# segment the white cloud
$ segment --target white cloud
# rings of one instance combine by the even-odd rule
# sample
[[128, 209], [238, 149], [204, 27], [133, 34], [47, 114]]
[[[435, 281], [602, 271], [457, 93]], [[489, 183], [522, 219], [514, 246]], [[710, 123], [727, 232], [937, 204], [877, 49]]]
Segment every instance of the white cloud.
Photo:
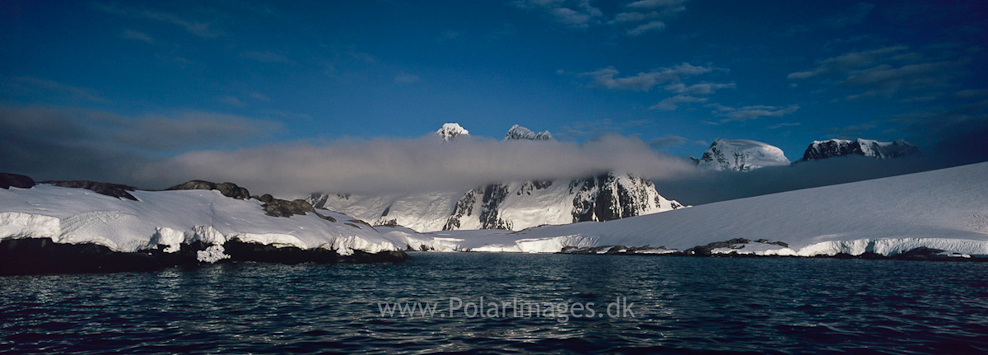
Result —
[[225, 96], [221, 98], [220, 97], [219, 101], [225, 104], [237, 107], [244, 107], [245, 105], [243, 101], [238, 98], [234, 96]]
[[777, 129], [787, 127], [792, 127], [801, 126], [801, 123], [797, 122], [788, 122], [784, 123], [781, 123], [769, 126], [768, 129]]
[[649, 9], [662, 8], [675, 7], [680, 6], [689, 0], [639, 0], [626, 5], [626, 7], [636, 9]]
[[101, 103], [107, 102], [107, 100], [101, 96], [95, 91], [90, 89], [77, 87], [59, 82], [32, 77], [16, 77], [8, 86], [15, 91], [24, 92], [35, 92], [40, 91], [48, 93], [55, 93], [74, 100], [80, 100]]
[[156, 42], [146, 34], [136, 31], [127, 29], [123, 32], [123, 38], [137, 40], [142, 41], [153, 44]]
[[688, 0], [645, 0], [631, 2], [619, 7], [617, 13], [612, 16], [606, 14], [599, 8], [592, 6], [589, 0], [517, 0], [510, 3], [519, 8], [539, 11], [554, 22], [561, 24], [569, 28], [585, 29], [598, 25], [608, 25], [615, 26], [629, 36], [639, 36], [651, 32], [660, 31], [666, 27], [666, 20], [681, 12], [686, 10], [685, 4]]
[[715, 70], [715, 68], [710, 66], [695, 66], [688, 63], [683, 63], [673, 67], [660, 68], [646, 72], [641, 72], [633, 76], [623, 77], [616, 77], [619, 73], [617, 69], [613, 67], [604, 68], [593, 72], [581, 73], [577, 75], [584, 77], [591, 77], [591, 82], [587, 85], [590, 87], [595, 87], [619, 90], [648, 91], [657, 85], [672, 82], [679, 82], [685, 77], [703, 74]]
[[737, 108], [716, 104], [711, 104], [706, 106], [714, 109], [711, 114], [725, 118], [720, 120], [721, 123], [739, 121], [744, 121], [756, 119], [762, 117], [779, 117], [793, 113], [799, 109], [799, 105], [791, 105], [784, 107], [761, 105], [746, 106]]
[[405, 73], [397, 73], [394, 78], [394, 82], [397, 84], [411, 84], [419, 81], [420, 79], [419, 77], [413, 74]]
[[816, 68], [806, 71], [792, 73], [788, 75], [788, 79], [806, 79], [820, 75], [824, 75], [836, 73], [845, 73], [850, 70], [857, 68], [874, 65], [888, 59], [891, 55], [896, 54], [909, 48], [904, 46], [890, 46], [872, 50], [857, 52], [852, 52], [820, 61], [819, 60]]
[[947, 86], [957, 74], [957, 64], [952, 62], [935, 62], [900, 66], [896, 68], [889, 65], [882, 65], [862, 70], [853, 71], [849, 73], [846, 79], [840, 82], [838, 86], [849, 86], [863, 88], [864, 92], [849, 96], [848, 99], [854, 99], [879, 96], [888, 98], [892, 97], [901, 91], [931, 90]]
[[624, 6], [629, 11], [618, 13], [608, 24], [614, 25], [629, 26], [624, 33], [629, 36], [640, 36], [646, 33], [663, 30], [667, 26], [666, 21], [678, 13], [686, 10], [685, 4], [687, 0], [643, 0], [630, 3]]
[[879, 97], [891, 98], [899, 96], [904, 93], [909, 96], [899, 98], [905, 101], [930, 100], [943, 96], [943, 91], [947, 91], [956, 83], [954, 79], [966, 72], [959, 61], [925, 61], [925, 56], [917, 52], [908, 52], [906, 46], [890, 46], [872, 50], [848, 53], [818, 61], [818, 66], [810, 70], [791, 73], [787, 78], [799, 80], [819, 77], [827, 83], [836, 87], [853, 90], [858, 92], [845, 97], [851, 100], [860, 98]]
[[541, 11], [549, 18], [556, 22], [571, 28], [586, 28], [593, 24], [595, 24], [602, 15], [601, 10], [590, 5], [590, 0], [584, 0], [573, 1], [565, 0], [517, 0], [512, 3], [514, 6], [525, 9]]
[[358, 60], [367, 64], [378, 64], [377, 58], [371, 54], [363, 52], [350, 51], [346, 53], [346, 54], [353, 58]]
[[257, 51], [246, 51], [240, 54], [241, 57], [258, 61], [264, 63], [290, 63], [290, 60], [286, 56], [268, 51], [261, 52]]
[[700, 95], [709, 95], [721, 89], [732, 89], [736, 87], [736, 83], [700, 83], [687, 86], [681, 83], [670, 84], [664, 88], [668, 91], [678, 93]]
[[656, 152], [638, 138], [610, 135], [582, 144], [553, 141], [547, 142], [509, 141], [475, 138], [442, 143], [434, 136], [415, 139], [356, 141], [338, 141], [325, 146], [307, 145], [272, 145], [235, 151], [199, 151], [187, 153], [147, 167], [139, 172], [139, 176], [148, 180], [183, 181], [192, 177], [218, 181], [234, 181], [253, 190], [298, 196], [313, 192], [340, 192], [428, 191], [468, 189], [494, 182], [578, 177], [606, 171], [617, 170], [639, 173], [649, 177], [668, 177], [693, 168], [683, 161]]
[[255, 100], [267, 102], [271, 100], [270, 99], [269, 97], [261, 93], [257, 92], [253, 92], [248, 95]]
[[838, 16], [827, 19], [823, 23], [834, 28], [844, 28], [853, 25], [862, 23], [876, 6], [870, 3], [865, 3], [861, 2], [854, 5], [845, 13]]
[[181, 27], [191, 34], [204, 38], [215, 38], [221, 36], [222, 32], [215, 30], [209, 22], [190, 20], [172, 13], [139, 8], [121, 7], [114, 4], [106, 4], [94, 3], [93, 6], [97, 9], [106, 13], [119, 16], [135, 18], [142, 18], [169, 24]]
[[609, 23], [613, 24], [618, 23], [639, 22], [654, 17], [644, 13], [638, 12], [623, 12], [614, 16], [613, 20]]
[[650, 31], [662, 30], [667, 26], [663, 21], [657, 20], [653, 20], [653, 21], [639, 25], [636, 27], [627, 31], [627, 34], [631, 36], [638, 36]]
[[707, 98], [690, 96], [691, 95], [678, 95], [671, 97], [667, 98], [661, 101], [655, 105], [650, 107], [649, 109], [670, 111], [678, 109], [678, 105], [682, 103], [701, 103], [709, 101]]

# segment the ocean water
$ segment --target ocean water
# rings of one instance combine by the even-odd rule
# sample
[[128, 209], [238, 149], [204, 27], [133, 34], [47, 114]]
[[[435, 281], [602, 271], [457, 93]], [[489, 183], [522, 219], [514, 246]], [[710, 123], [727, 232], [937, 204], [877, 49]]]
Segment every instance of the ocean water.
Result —
[[[0, 352], [60, 353], [153, 352], [432, 353], [436, 352], [553, 353], [669, 352], [808, 353], [988, 353], [988, 263], [932, 262], [877, 260], [655, 257], [643, 256], [494, 254], [478, 253], [413, 253], [407, 263], [388, 265], [284, 265], [251, 263], [216, 265], [195, 269], [171, 269], [163, 272], [0, 277]], [[403, 314], [394, 307], [415, 307], [415, 315]]]

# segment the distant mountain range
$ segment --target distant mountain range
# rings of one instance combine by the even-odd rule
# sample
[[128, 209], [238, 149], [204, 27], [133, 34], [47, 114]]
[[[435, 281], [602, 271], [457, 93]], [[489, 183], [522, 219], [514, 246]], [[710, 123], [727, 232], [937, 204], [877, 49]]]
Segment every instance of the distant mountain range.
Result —
[[883, 142], [859, 138], [852, 141], [851, 140], [833, 139], [825, 141], [814, 141], [805, 151], [801, 161], [809, 161], [849, 155], [858, 155], [880, 159], [890, 159], [919, 154], [920, 152], [919, 148], [901, 139], [893, 142]]
[[[787, 166], [791, 164], [789, 160], [780, 148], [765, 143], [749, 140], [731, 140], [717, 138], [710, 147], [699, 159], [691, 158], [698, 166], [713, 170], [745, 172], [764, 167], [775, 166]], [[813, 141], [805, 151], [802, 158], [796, 162], [810, 161], [852, 155], [856, 155], [880, 159], [889, 159], [917, 155], [921, 152], [919, 148], [901, 139], [893, 142], [884, 142], [860, 138], [853, 140], [834, 139], [823, 141]]]
[[[421, 232], [448, 230], [491, 229], [518, 230], [543, 225], [557, 225], [588, 221], [607, 221], [673, 210], [684, 206], [659, 194], [652, 182], [646, 178], [623, 172], [605, 172], [600, 174], [574, 179], [554, 179], [498, 182], [468, 190], [435, 191], [420, 193], [400, 193], [357, 195], [338, 191], [311, 194], [306, 200], [314, 206], [341, 212], [376, 225], [403, 226]], [[791, 162], [780, 148], [761, 142], [739, 139], [716, 139], [701, 157], [693, 160], [699, 167], [712, 170], [744, 172], [767, 167], [789, 166]], [[833, 139], [813, 142], [807, 149], [801, 161], [816, 160], [849, 155], [858, 155], [883, 159], [902, 157], [919, 153], [918, 148], [902, 140], [891, 142], [857, 139], [853, 141]], [[536, 132], [515, 124], [505, 133], [504, 140], [550, 141], [555, 140], [549, 131]], [[442, 142], [452, 141], [462, 136], [469, 136], [469, 131], [456, 123], [446, 123], [435, 133]]]

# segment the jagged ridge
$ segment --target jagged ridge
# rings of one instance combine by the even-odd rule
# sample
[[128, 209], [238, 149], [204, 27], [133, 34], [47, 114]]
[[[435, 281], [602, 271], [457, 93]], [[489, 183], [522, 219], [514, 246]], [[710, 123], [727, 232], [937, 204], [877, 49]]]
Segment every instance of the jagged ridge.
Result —
[[801, 161], [809, 161], [829, 158], [850, 155], [857, 155], [876, 158], [877, 159], [889, 159], [918, 154], [920, 153], [919, 148], [912, 144], [902, 139], [897, 140], [893, 142], [883, 142], [866, 139], [858, 138], [854, 140], [833, 139], [825, 141], [815, 141], [811, 143], [805, 151]]

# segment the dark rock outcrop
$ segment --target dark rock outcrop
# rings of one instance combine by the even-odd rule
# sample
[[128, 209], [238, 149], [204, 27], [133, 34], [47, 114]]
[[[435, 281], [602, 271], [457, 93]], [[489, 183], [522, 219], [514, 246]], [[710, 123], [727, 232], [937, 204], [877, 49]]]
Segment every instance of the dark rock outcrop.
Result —
[[135, 187], [121, 184], [106, 183], [83, 180], [74, 180], [72, 181], [42, 181], [41, 184], [48, 184], [61, 187], [72, 188], [78, 188], [90, 190], [103, 195], [136, 201], [138, 199], [128, 192], [138, 190]]
[[308, 201], [300, 199], [290, 200], [278, 199], [269, 194], [265, 194], [259, 197], [251, 196], [261, 202], [266, 215], [274, 217], [290, 217], [294, 215], [305, 215], [308, 213], [312, 213], [325, 220], [332, 222], [338, 222], [335, 218], [318, 213], [312, 205]]
[[740, 249], [743, 245], [751, 242], [750, 240], [743, 238], [735, 238], [730, 240], [710, 243], [703, 246], [698, 246], [688, 249], [685, 251], [687, 255], [706, 256], [712, 256], [712, 249], [723, 248]]
[[59, 273], [85, 273], [162, 270], [166, 266], [157, 259], [147, 253], [129, 253], [115, 252], [104, 246], [93, 244], [63, 244], [55, 243], [49, 238], [32, 238], [28, 239], [6, 239], [0, 242], [0, 275], [13, 275]]
[[503, 184], [492, 184], [484, 188], [482, 199], [482, 203], [480, 215], [481, 229], [504, 229], [508, 230], [512, 229], [512, 223], [509, 221], [505, 221], [499, 218], [499, 207], [509, 193], [508, 186]]
[[35, 181], [31, 178], [27, 176], [23, 175], [7, 173], [0, 173], [0, 188], [7, 189], [11, 187], [20, 188], [30, 188], [35, 185]]
[[[377, 253], [371, 253], [355, 250], [352, 255], [341, 255], [334, 250], [321, 248], [303, 249], [292, 246], [281, 246], [242, 241], [237, 239], [227, 241], [223, 244], [224, 254], [230, 255], [230, 259], [225, 259], [219, 262], [265, 262], [287, 264], [315, 263], [320, 264], [347, 263], [376, 263], [401, 262], [407, 260], [408, 256], [402, 251], [388, 251]], [[192, 245], [182, 244], [181, 250], [175, 254], [188, 250], [193, 257], [193, 264], [196, 251], [206, 249], [207, 245]]]
[[298, 199], [290, 201], [282, 199], [273, 198], [266, 194], [262, 196], [261, 201], [266, 214], [275, 217], [289, 217], [293, 215], [304, 215], [310, 212], [315, 212], [315, 210], [311, 204], [304, 200]]
[[[571, 193], [578, 191], [574, 196], [572, 214], [574, 223], [588, 221], [608, 221], [641, 215], [648, 205], [650, 194], [654, 200], [654, 205], [659, 205], [661, 201], [660, 196], [654, 193], [654, 184], [649, 180], [635, 176], [629, 175], [630, 185], [619, 182], [618, 176], [612, 173], [606, 173], [581, 180], [573, 180], [569, 186]], [[672, 201], [672, 208], [676, 209], [682, 207], [678, 202]]]
[[[459, 229], [461, 225], [461, 220], [466, 216], [471, 216], [476, 200], [477, 190], [470, 190], [461, 197], [454, 208], [452, 215], [447, 221], [442, 230], [452, 230]], [[394, 224], [397, 224], [396, 219]]]
[[251, 197], [249, 192], [247, 189], [230, 182], [226, 182], [219, 184], [202, 180], [192, 180], [185, 183], [173, 186], [164, 190], [218, 190], [222, 195], [233, 198], [246, 200]]

